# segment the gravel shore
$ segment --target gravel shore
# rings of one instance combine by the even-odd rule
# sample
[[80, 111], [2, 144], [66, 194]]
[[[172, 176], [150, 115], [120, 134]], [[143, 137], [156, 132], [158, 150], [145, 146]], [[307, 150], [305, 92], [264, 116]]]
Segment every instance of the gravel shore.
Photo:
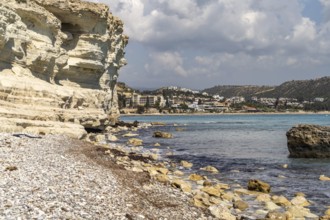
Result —
[[150, 176], [122, 169], [110, 160], [98, 157], [95, 146], [89, 143], [62, 136], [47, 135], [40, 138], [35, 138], [22, 135], [18, 137], [3, 132], [0, 136], [0, 219], [213, 219], [200, 209], [190, 205], [189, 196], [176, 189], [164, 185], [151, 180]]

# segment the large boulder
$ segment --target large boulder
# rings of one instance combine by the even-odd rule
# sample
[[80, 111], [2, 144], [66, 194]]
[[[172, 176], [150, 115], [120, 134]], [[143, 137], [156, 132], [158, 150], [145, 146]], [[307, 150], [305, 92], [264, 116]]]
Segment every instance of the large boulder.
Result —
[[300, 158], [330, 158], [330, 126], [309, 125], [305, 124], [301, 124], [293, 127], [286, 133], [288, 149], [290, 153], [289, 157]]

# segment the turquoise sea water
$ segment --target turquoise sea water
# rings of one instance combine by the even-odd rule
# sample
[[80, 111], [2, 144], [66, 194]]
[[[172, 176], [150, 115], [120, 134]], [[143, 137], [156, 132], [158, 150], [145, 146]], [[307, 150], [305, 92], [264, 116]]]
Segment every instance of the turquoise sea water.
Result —
[[[159, 142], [164, 150], [168, 148], [173, 149], [176, 155], [171, 158], [177, 160], [185, 159], [193, 162], [196, 170], [205, 165], [213, 165], [221, 171], [217, 176], [220, 180], [230, 183], [238, 183], [245, 186], [250, 178], [260, 179], [271, 184], [273, 193], [278, 194], [283, 194], [289, 198], [293, 197], [295, 192], [304, 192], [313, 203], [311, 209], [318, 214], [322, 214], [330, 204], [330, 181], [319, 181], [319, 175], [330, 176], [330, 159], [300, 159], [288, 158], [288, 152], [286, 142], [286, 132], [294, 125], [304, 123], [330, 126], [330, 115], [309, 114], [308, 115], [192, 115], [176, 116], [172, 115], [160, 116], [122, 116], [121, 120], [128, 122], [136, 120], [142, 122], [166, 122], [167, 126], [138, 131], [147, 147]], [[173, 133], [174, 138], [165, 140], [152, 138], [153, 130], [160, 130]], [[184, 128], [183, 132], [176, 131], [177, 127]], [[282, 168], [282, 164], [289, 164], [287, 169]]]

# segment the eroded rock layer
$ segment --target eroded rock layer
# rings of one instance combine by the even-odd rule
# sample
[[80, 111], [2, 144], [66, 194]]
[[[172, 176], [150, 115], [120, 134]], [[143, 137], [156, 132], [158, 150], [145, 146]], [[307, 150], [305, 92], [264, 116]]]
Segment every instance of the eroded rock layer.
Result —
[[124, 49], [129, 39], [123, 33], [123, 23], [109, 12], [107, 5], [84, 2], [77, 0], [2, 0], [0, 4], [0, 120], [1, 126], [0, 131], [28, 131], [34, 133], [65, 133], [75, 136], [81, 137], [89, 130], [100, 131], [118, 118], [118, 112], [116, 86], [119, 68], [126, 64], [124, 57]]

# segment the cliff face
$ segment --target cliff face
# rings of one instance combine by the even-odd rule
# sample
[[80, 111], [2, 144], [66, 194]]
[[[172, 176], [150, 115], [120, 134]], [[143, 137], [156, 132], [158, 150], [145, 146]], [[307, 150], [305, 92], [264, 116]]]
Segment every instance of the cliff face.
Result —
[[118, 112], [116, 86], [119, 68], [126, 64], [124, 57], [124, 48], [129, 40], [123, 33], [123, 23], [109, 12], [107, 5], [84, 2], [77, 0], [2, 0], [0, 4], [0, 121], [1, 125], [0, 131], [26, 131], [36, 133], [64, 133], [80, 137], [86, 133], [85, 129], [102, 130], [113, 121], [117, 120]]

